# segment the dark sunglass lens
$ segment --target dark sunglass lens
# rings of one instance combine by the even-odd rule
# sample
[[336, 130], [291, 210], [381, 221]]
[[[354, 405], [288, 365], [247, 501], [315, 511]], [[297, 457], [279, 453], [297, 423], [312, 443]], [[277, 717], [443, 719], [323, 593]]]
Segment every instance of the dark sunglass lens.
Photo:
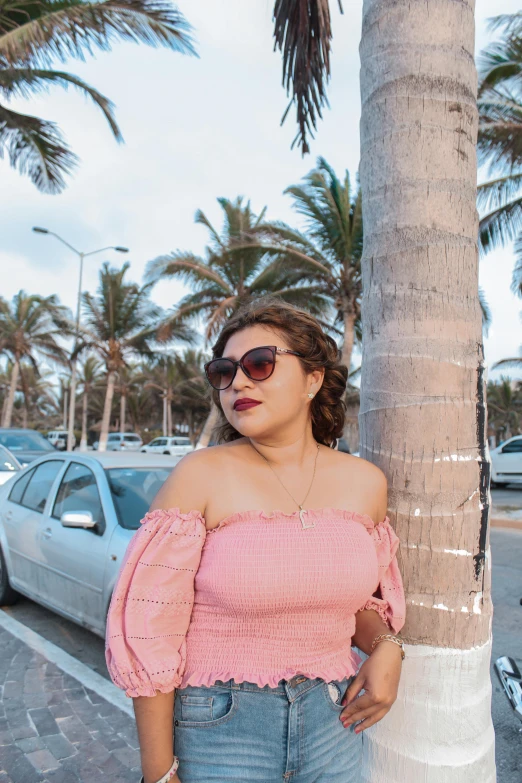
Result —
[[243, 360], [243, 365], [253, 380], [263, 380], [269, 377], [274, 367], [274, 357], [272, 351], [264, 348], [254, 349], [246, 354]]
[[216, 359], [207, 365], [207, 377], [211, 385], [218, 390], [226, 388], [231, 382], [234, 371], [234, 365], [230, 360], [224, 359]]

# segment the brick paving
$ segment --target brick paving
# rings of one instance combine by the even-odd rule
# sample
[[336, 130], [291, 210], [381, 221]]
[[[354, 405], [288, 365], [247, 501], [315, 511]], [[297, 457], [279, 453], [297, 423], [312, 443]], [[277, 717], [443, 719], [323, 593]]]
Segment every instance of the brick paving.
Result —
[[114, 783], [138, 783], [141, 777], [139, 747], [134, 720], [129, 716], [69, 675], [0, 626], [0, 783]]

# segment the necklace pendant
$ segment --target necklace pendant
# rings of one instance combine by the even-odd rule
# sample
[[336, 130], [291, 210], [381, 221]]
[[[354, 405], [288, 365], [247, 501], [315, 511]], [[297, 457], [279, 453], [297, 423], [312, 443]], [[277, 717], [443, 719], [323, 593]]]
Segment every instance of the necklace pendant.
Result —
[[299, 516], [302, 526], [303, 529], [311, 528], [315, 527], [315, 523], [312, 521], [307, 522], [305, 518], [306, 513], [308, 511], [304, 510], [300, 505]]

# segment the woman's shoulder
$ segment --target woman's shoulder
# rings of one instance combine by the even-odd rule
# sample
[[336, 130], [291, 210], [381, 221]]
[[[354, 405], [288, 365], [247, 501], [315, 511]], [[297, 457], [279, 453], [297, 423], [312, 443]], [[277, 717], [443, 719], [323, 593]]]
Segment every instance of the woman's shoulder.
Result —
[[386, 516], [387, 508], [387, 480], [383, 471], [376, 465], [363, 458], [335, 450], [331, 450], [329, 457], [329, 469], [333, 474], [334, 479], [342, 494], [346, 494], [347, 508], [354, 499], [358, 508], [363, 509], [373, 520], [375, 524], [379, 524]]
[[204, 517], [208, 501], [209, 489], [218, 469], [223, 463], [223, 459], [238, 457], [243, 450], [239, 441], [193, 450], [180, 459], [155, 497], [149, 510], [179, 508], [182, 512], [199, 511]]

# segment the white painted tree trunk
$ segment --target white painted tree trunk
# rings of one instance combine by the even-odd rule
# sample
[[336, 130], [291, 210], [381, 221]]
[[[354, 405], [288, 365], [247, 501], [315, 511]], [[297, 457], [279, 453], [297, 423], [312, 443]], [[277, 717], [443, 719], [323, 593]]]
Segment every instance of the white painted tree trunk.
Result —
[[114, 393], [115, 379], [115, 375], [114, 371], [109, 371], [107, 377], [107, 387], [103, 413], [99, 444], [98, 449], [101, 452], [106, 451], [109, 427]]
[[361, 456], [379, 465], [389, 478], [389, 514], [401, 541], [400, 560], [407, 594], [406, 655], [398, 698], [387, 716], [364, 734], [363, 783], [492, 783], [496, 780], [489, 671], [491, 618], [488, 518], [489, 503], [484, 370], [478, 284], [475, 141], [477, 132], [476, 77], [474, 62], [474, 0], [364, 0], [361, 51], [361, 179], [365, 233], [363, 267], [363, 349], [360, 422]]
[[10, 385], [6, 404], [4, 408], [2, 426], [7, 427], [11, 426], [15, 395], [17, 388], [20, 369], [20, 365], [18, 359], [15, 359], [11, 373]]
[[126, 429], [126, 395], [122, 393], [120, 399], [120, 431], [125, 433]]
[[162, 431], [163, 437], [166, 437], [168, 433], [167, 432], [167, 398], [166, 393], [164, 397], [163, 395], [163, 414]]

